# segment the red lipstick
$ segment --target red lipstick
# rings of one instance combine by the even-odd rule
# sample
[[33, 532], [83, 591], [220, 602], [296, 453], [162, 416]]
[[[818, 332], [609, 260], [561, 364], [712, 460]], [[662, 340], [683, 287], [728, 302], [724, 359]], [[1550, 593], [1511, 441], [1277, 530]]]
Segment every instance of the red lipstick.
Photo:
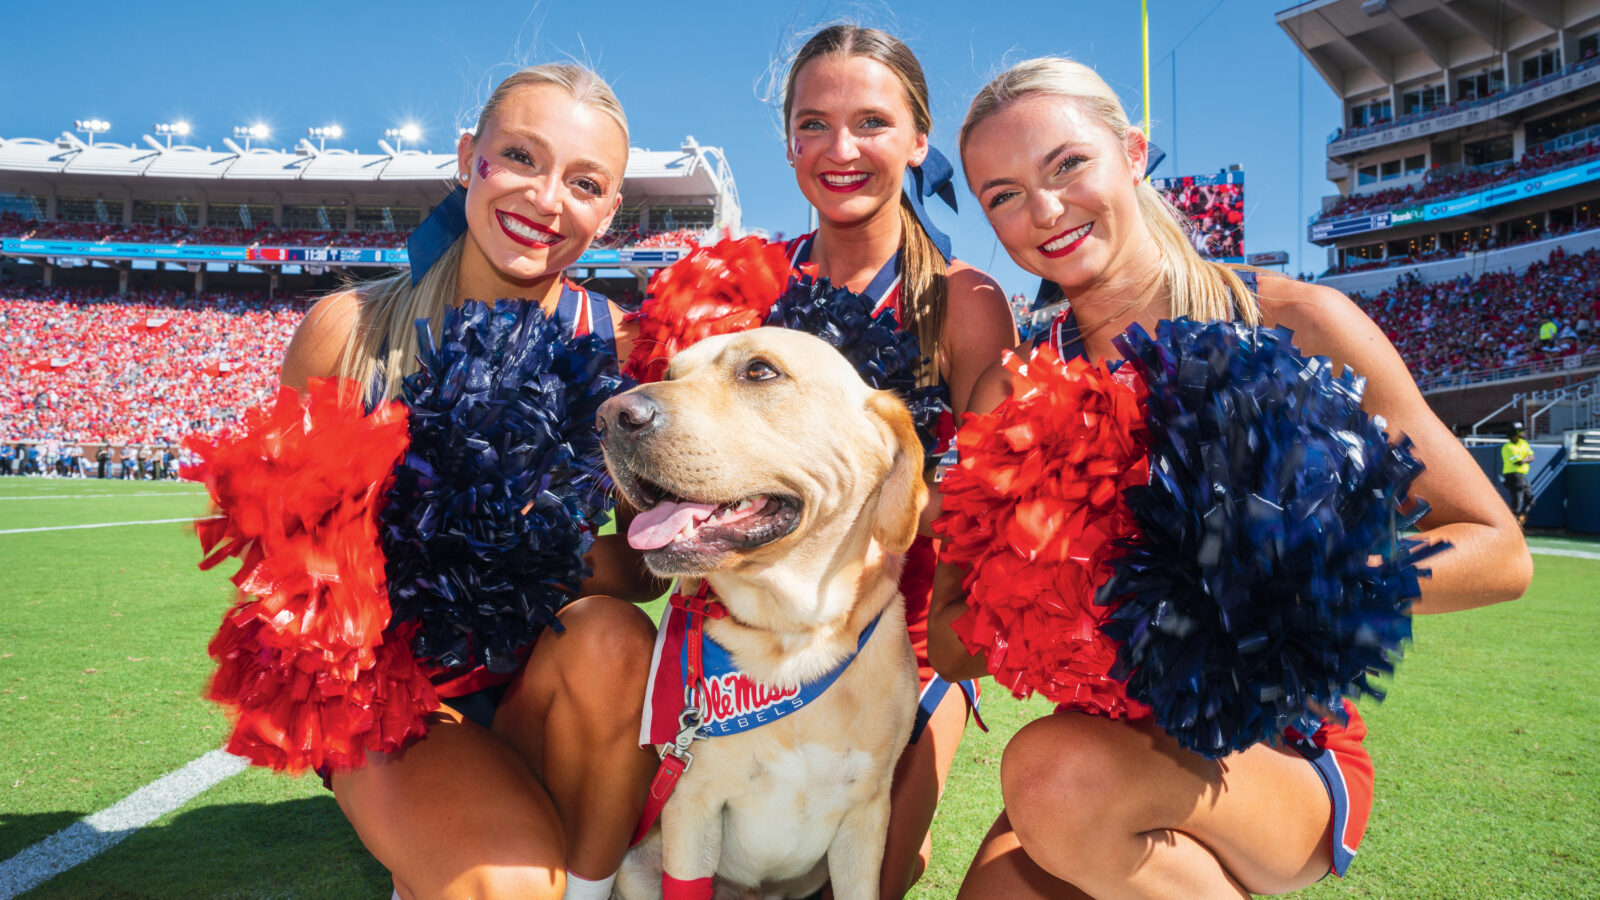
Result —
[[832, 192], [841, 193], [849, 193], [862, 189], [872, 177], [870, 173], [839, 171], [828, 171], [820, 174], [818, 179], [824, 188]]
[[[1074, 251], [1092, 232], [1093, 221], [1077, 227], [1064, 230], [1038, 246], [1039, 252], [1047, 258], [1061, 258]], [[1064, 239], [1068, 241], [1052, 250], [1047, 248], [1061, 243]]]
[[[561, 234], [528, 218], [502, 210], [496, 210], [497, 222], [505, 234], [512, 240], [530, 248], [541, 249], [553, 246], [565, 239]], [[518, 228], [534, 233], [537, 237], [519, 232]]]

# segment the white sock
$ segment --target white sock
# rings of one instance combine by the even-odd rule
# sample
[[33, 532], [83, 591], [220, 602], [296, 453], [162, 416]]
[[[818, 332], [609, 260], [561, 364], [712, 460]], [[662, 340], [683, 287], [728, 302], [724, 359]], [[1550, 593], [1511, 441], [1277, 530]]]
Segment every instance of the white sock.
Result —
[[566, 886], [562, 900], [609, 900], [617, 876], [616, 872], [601, 880], [589, 880], [577, 875], [569, 869], [566, 872]]

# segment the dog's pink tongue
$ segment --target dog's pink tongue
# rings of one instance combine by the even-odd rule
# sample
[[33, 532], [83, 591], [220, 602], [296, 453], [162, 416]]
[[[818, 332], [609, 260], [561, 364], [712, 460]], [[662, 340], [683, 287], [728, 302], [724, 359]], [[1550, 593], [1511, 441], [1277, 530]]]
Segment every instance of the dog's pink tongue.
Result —
[[641, 512], [633, 519], [628, 532], [628, 540], [631, 547], [640, 550], [652, 550], [668, 545], [687, 525], [696, 524], [711, 516], [716, 510], [716, 505], [701, 503], [667, 501]]

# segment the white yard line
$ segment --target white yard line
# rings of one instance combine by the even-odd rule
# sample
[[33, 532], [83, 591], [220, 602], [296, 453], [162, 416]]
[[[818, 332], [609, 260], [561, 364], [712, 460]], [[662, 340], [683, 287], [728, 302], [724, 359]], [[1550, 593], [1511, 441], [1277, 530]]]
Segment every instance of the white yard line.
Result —
[[154, 491], [150, 492], [132, 492], [124, 494], [110, 493], [60, 494], [11, 496], [0, 495], [0, 501], [13, 500], [72, 499], [119, 499], [123, 497], [133, 497], [150, 496], [175, 497], [206, 496], [204, 491]]
[[214, 750], [184, 766], [138, 789], [117, 804], [90, 815], [0, 863], [0, 900], [9, 900], [109, 849], [160, 817], [178, 809], [204, 791], [247, 768], [246, 760], [221, 750]]
[[1546, 555], [1568, 557], [1595, 560], [1600, 560], [1600, 552], [1593, 552], [1529, 545], [1530, 552], [1537, 555]]
[[[102, 523], [56, 526], [0, 530], [0, 535], [75, 530], [138, 525], [182, 523], [193, 523], [201, 519], [194, 517]], [[215, 517], [199, 517], [203, 518], [217, 518]]]

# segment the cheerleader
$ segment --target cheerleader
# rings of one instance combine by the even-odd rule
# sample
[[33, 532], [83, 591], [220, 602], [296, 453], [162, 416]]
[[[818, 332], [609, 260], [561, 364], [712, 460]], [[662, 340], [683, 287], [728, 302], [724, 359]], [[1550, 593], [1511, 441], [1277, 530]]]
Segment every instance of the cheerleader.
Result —
[[[444, 705], [428, 719], [426, 735], [393, 754], [370, 753], [365, 766], [326, 774], [337, 801], [369, 850], [391, 873], [399, 897], [606, 897], [636, 822], [656, 760], [635, 743], [654, 631], [647, 617], [629, 602], [658, 595], [620, 537], [600, 537], [587, 558], [594, 574], [559, 615], [563, 630], [545, 629], [512, 674], [494, 674], [481, 665], [429, 672]], [[520, 71], [498, 85], [458, 148], [458, 188], [411, 238], [412, 270], [321, 299], [297, 330], [282, 365], [282, 383], [302, 390], [313, 377], [340, 376], [367, 387], [369, 406], [399, 396], [403, 378], [415, 369], [420, 345], [414, 322], [439, 316], [466, 301], [528, 300], [539, 305], [570, 337], [596, 333], [627, 355], [631, 334], [614, 305], [566, 281], [562, 274], [610, 224], [619, 206], [629, 148], [626, 118], [612, 91], [597, 75], [574, 65], [540, 65]]]
[[[898, 39], [877, 29], [835, 24], [816, 33], [799, 50], [788, 71], [782, 95], [788, 157], [802, 194], [818, 212], [818, 230], [788, 243], [789, 262], [796, 272], [826, 278], [894, 312], [902, 329], [915, 334], [928, 361], [918, 384], [943, 386], [956, 419], [967, 409], [979, 374], [1016, 342], [1016, 332], [1003, 292], [987, 274], [953, 258], [948, 238], [931, 225], [922, 199], [939, 195], [954, 208], [951, 164], [929, 144], [931, 119], [926, 79], [914, 54]], [[931, 852], [930, 823], [977, 692], [972, 681], [952, 685], [934, 672], [927, 658], [927, 615], [936, 553], [928, 524], [939, 511], [935, 489], [919, 537], [908, 554], [901, 586], [923, 688], [912, 739], [896, 768], [890, 825], [880, 891], [884, 898], [902, 897], [925, 871]]]
[[[959, 137], [965, 175], [1000, 241], [1018, 265], [1060, 288], [1071, 304], [1044, 337], [1064, 358], [1117, 359], [1113, 339], [1136, 323], [1154, 334], [1158, 320], [1182, 317], [1286, 326], [1303, 352], [1327, 356], [1368, 379], [1363, 408], [1415, 442], [1415, 455], [1427, 465], [1414, 487], [1434, 508], [1419, 524], [1421, 539], [1454, 545], [1434, 558], [1412, 610], [1418, 614], [1461, 610], [1516, 598], [1528, 587], [1532, 560], [1506, 507], [1462, 446], [1431, 412], [1392, 345], [1355, 305], [1335, 290], [1205, 262], [1194, 251], [1176, 217], [1145, 179], [1148, 148], [1144, 134], [1131, 126], [1115, 94], [1092, 69], [1061, 58], [1022, 62], [988, 84], [973, 101]], [[1360, 839], [1372, 798], [1372, 764], [1360, 743], [1365, 731], [1352, 706], [1345, 725], [1330, 718], [1308, 735], [1289, 731], [1280, 747], [1261, 742], [1213, 761], [1191, 752], [1136, 713], [1114, 719], [1069, 708], [1019, 730], [1005, 751], [1001, 772], [1004, 810], [982, 844], [962, 887], [961, 897], [1235, 897], [1295, 890], [1347, 865]], [[989, 668], [983, 652], [971, 656], [951, 625], [968, 609], [959, 569], [940, 566], [931, 616], [930, 656], [939, 673], [952, 680], [982, 676]], [[1011, 372], [996, 364], [977, 382], [966, 406], [977, 413], [993, 409], [1010, 395]]]

